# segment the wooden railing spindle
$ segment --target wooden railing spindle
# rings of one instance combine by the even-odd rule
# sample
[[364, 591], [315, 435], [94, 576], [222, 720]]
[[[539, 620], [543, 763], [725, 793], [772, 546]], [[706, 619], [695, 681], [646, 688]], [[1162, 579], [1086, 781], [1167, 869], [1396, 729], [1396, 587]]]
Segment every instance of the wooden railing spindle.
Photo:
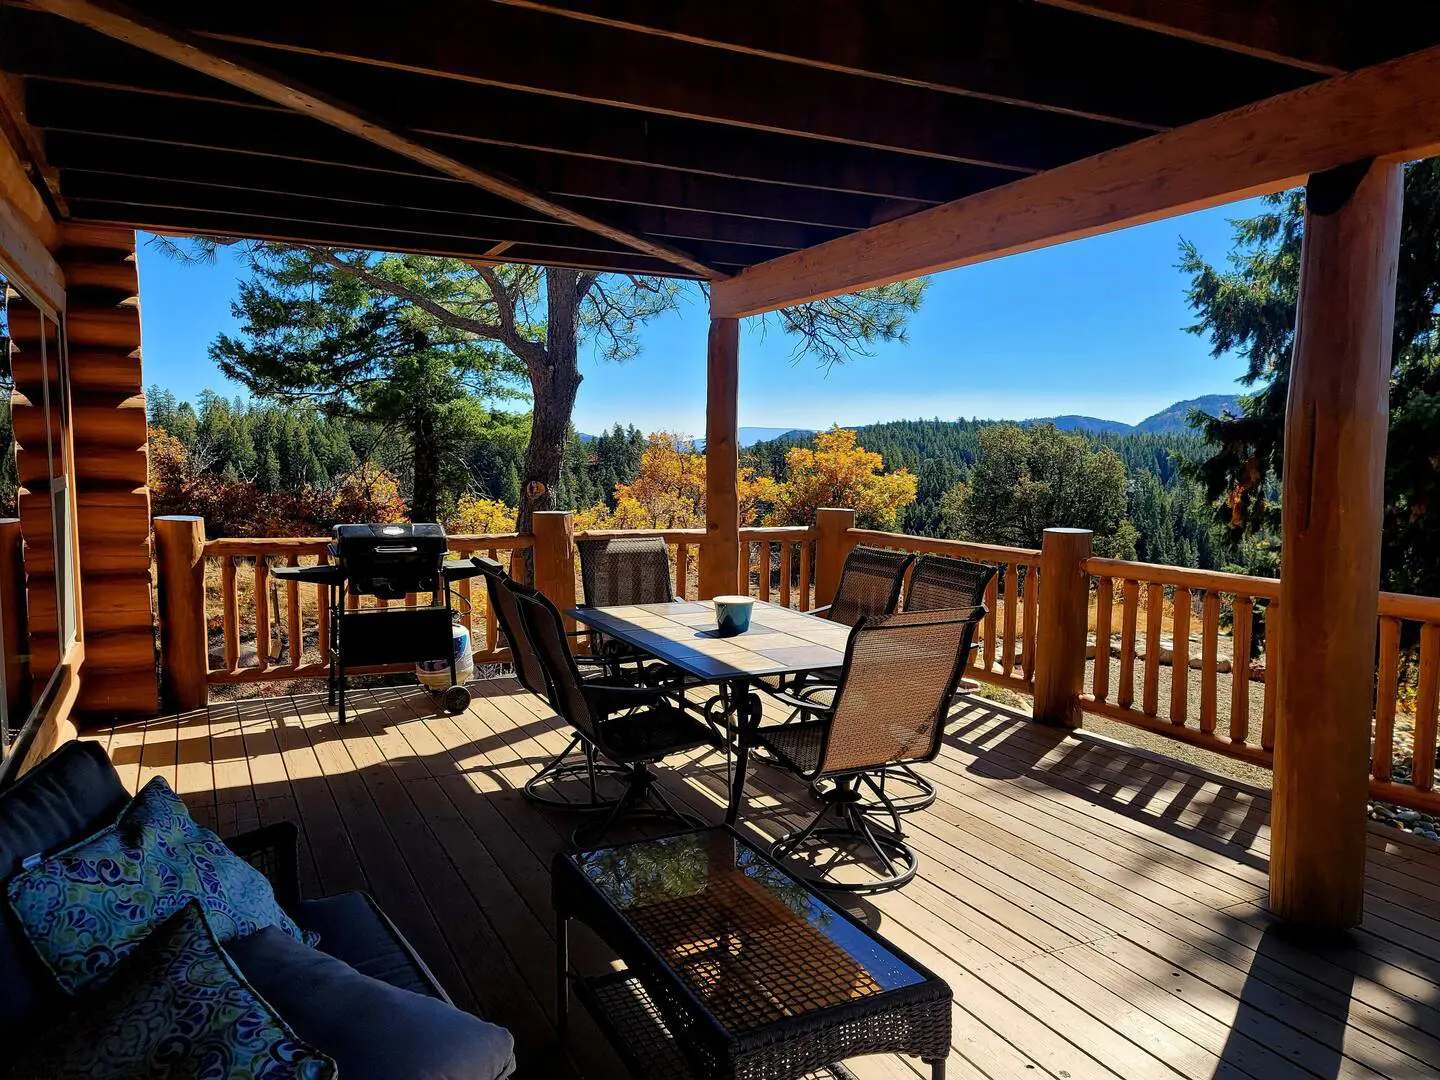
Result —
[[1191, 616], [1191, 594], [1188, 588], [1176, 587], [1173, 601], [1170, 718], [1172, 724], [1183, 726], [1187, 720], [1188, 704], [1189, 640]]
[[223, 641], [223, 652], [226, 671], [234, 672], [238, 667], [239, 612], [236, 585], [236, 573], [235, 558], [231, 556], [223, 556], [221, 562]]
[[788, 609], [792, 607], [791, 583], [794, 545], [791, 541], [782, 541], [780, 545], [780, 605]]
[[1202, 606], [1202, 651], [1200, 728], [1203, 733], [1214, 734], [1217, 722], [1217, 679], [1220, 600], [1219, 593], [1212, 589], [1206, 589]]
[[[300, 595], [299, 581], [289, 579], [286, 583], [287, 624], [287, 637], [290, 654], [290, 668], [297, 668], [302, 665], [304, 648], [301, 615], [299, 599]], [[287, 559], [287, 566], [294, 567], [299, 566], [299, 558], [297, 553], [292, 552]]]
[[[484, 618], [485, 622], [485, 650], [487, 654], [493, 655], [497, 649], [498, 634], [497, 621], [489, 606], [489, 593], [488, 588], [481, 588], [485, 598]], [[487, 554], [492, 561], [498, 561], [498, 550], [492, 547]], [[471, 633], [472, 651], [474, 646], [474, 632], [472, 627]], [[465, 584], [469, 585], [470, 581], [466, 579]]]
[[802, 542], [800, 546], [800, 564], [799, 577], [800, 599], [798, 608], [804, 612], [812, 608], [811, 598], [812, 580], [811, 582], [812, 543], [807, 540]]
[[1252, 629], [1253, 599], [1247, 596], [1237, 595], [1234, 602], [1232, 624], [1232, 650], [1230, 739], [1234, 743], [1244, 743], [1248, 740], [1250, 695], [1249, 674], [1249, 658]]
[[998, 613], [997, 608], [999, 574], [991, 576], [986, 588], [984, 601], [987, 611], [982, 627], [983, 670], [987, 673], [993, 673], [996, 655]]
[[255, 560], [254, 585], [254, 601], [256, 625], [256, 642], [257, 668], [262, 671], [267, 670], [270, 666], [270, 652], [272, 615], [269, 600], [269, 568], [267, 556], [258, 555]]
[[676, 545], [674, 580], [674, 591], [677, 598], [682, 600], [687, 599], [689, 545], [682, 541]]
[[1412, 782], [1418, 791], [1427, 792], [1433, 790], [1434, 784], [1437, 725], [1437, 706], [1440, 702], [1440, 624], [1424, 623], [1421, 628], [1419, 673], [1415, 711]]
[[1265, 608], [1266, 644], [1266, 663], [1262, 725], [1261, 748], [1267, 751], [1273, 750], [1277, 699], [1276, 683], [1278, 678], [1276, 664], [1279, 653], [1276, 647], [1280, 633], [1279, 600], [1271, 599]]
[[1158, 691], [1160, 660], [1160, 642], [1163, 625], [1164, 601], [1164, 586], [1153, 583], [1148, 585], [1146, 592], [1147, 612], [1142, 709], [1147, 716], [1157, 716], [1159, 709]]
[[1401, 623], [1397, 618], [1382, 616], [1379, 621], [1378, 677], [1371, 771], [1373, 778], [1379, 781], [1390, 781], [1393, 772], [1394, 733], [1399, 667], [1399, 647]]
[[1122, 585], [1122, 625], [1120, 651], [1119, 684], [1117, 691], [1117, 704], [1122, 708], [1130, 708], [1134, 702], [1134, 664], [1135, 660], [1139, 586], [1137, 581], [1125, 580]]
[[1104, 702], [1109, 694], [1110, 668], [1110, 650], [1112, 625], [1113, 581], [1108, 577], [1099, 577], [1097, 584], [1095, 651], [1092, 679], [1092, 694], [1097, 701]]
[[769, 602], [771, 593], [771, 582], [772, 558], [771, 543], [763, 540], [760, 544], [759, 571], [759, 600]]
[[1040, 590], [1043, 586], [1038, 566], [1027, 566], [1022, 594], [1023, 608], [1022, 641], [1022, 661], [1024, 674], [1027, 681], [1033, 681], [1035, 674], [1035, 654], [1038, 619], [1038, 602]]
[[[321, 664], [328, 665], [329, 661], [331, 605], [330, 586], [320, 585], [316, 587], [317, 605], [317, 638]], [[328, 565], [330, 561], [328, 553], [321, 551], [316, 562], [321, 565]]]
[[1019, 586], [1018, 569], [1015, 563], [1011, 563], [1005, 567], [1005, 591], [1004, 608], [1005, 612], [1002, 635], [1001, 671], [1005, 675], [1010, 675], [1015, 667], [1016, 617]]

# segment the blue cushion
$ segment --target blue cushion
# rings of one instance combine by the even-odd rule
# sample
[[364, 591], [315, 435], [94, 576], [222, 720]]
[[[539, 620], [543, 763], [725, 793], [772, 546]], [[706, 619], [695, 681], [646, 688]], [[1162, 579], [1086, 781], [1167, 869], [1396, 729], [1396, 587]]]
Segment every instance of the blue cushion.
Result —
[[253, 988], [283, 1017], [299, 1037], [336, 1060], [341, 1080], [500, 1080], [515, 1070], [514, 1041], [509, 1032], [435, 998], [401, 989], [363, 974], [320, 949], [307, 948], [273, 927], [225, 945], [226, 951]]
[[9, 901], [30, 942], [64, 991], [75, 993], [97, 979], [101, 980], [156, 927], [192, 899], [200, 900], [215, 936], [222, 944], [271, 924], [313, 945], [279, 906], [265, 876], [227, 849], [216, 835], [196, 824], [163, 778], [155, 777], [109, 827], [12, 878], [7, 887]]
[[[0, 882], [17, 872], [26, 857], [58, 851], [114, 822], [130, 799], [102, 747], [93, 743], [73, 740], [0, 793]], [[0, 1046], [13, 1047], [33, 1036], [37, 1016], [54, 1016], [53, 1010], [64, 998], [26, 941], [22, 929], [6, 905], [0, 905]]]
[[70, 1016], [41, 1037], [9, 1074], [10, 1080], [92, 1080], [148, 1077], [164, 1080], [334, 1080], [335, 1062], [302, 1042], [241, 977], [216, 942], [198, 902], [190, 901], [151, 935], [121, 966], [104, 986], [84, 996]]

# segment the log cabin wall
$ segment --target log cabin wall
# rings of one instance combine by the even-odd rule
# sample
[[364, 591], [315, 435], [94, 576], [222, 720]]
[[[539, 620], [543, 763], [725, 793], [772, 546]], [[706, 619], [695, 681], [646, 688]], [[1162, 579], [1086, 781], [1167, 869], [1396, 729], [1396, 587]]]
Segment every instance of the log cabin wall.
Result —
[[153, 714], [159, 707], [152, 587], [146, 408], [143, 386], [138, 278], [134, 231], [64, 224], [56, 257], [66, 278], [68, 351], [72, 407], [78, 544], [86, 650], [85, 675], [76, 704], [83, 717], [108, 717], [117, 714]]

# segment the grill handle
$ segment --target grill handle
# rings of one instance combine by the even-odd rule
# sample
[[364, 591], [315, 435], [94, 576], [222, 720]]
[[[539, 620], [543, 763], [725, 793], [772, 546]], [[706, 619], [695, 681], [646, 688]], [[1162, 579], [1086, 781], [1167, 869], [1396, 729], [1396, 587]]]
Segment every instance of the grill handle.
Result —
[[418, 553], [418, 547], [411, 545], [377, 545], [372, 549], [374, 553], [389, 555], [414, 554]]

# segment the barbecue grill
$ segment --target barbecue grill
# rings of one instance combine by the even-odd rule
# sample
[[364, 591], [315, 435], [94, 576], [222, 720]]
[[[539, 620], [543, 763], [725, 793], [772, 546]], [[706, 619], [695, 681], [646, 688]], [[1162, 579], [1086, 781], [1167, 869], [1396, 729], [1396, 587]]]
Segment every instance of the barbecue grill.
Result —
[[[329, 701], [337, 707], [339, 723], [346, 722], [345, 698], [348, 675], [358, 670], [447, 659], [452, 683], [443, 698], [448, 713], [461, 713], [470, 701], [469, 691], [457, 681], [452, 629], [455, 615], [451, 585], [456, 581], [476, 576], [481, 572], [472, 560], [446, 560], [447, 536], [438, 524], [346, 524], [335, 526], [329, 550], [334, 562], [311, 567], [275, 568], [274, 577], [330, 586]], [[359, 608], [358, 598], [368, 595], [387, 602], [416, 597], [416, 603], [398, 607]], [[357, 597], [357, 607], [350, 607], [346, 598]], [[428, 595], [429, 603], [419, 603], [420, 598]]]

